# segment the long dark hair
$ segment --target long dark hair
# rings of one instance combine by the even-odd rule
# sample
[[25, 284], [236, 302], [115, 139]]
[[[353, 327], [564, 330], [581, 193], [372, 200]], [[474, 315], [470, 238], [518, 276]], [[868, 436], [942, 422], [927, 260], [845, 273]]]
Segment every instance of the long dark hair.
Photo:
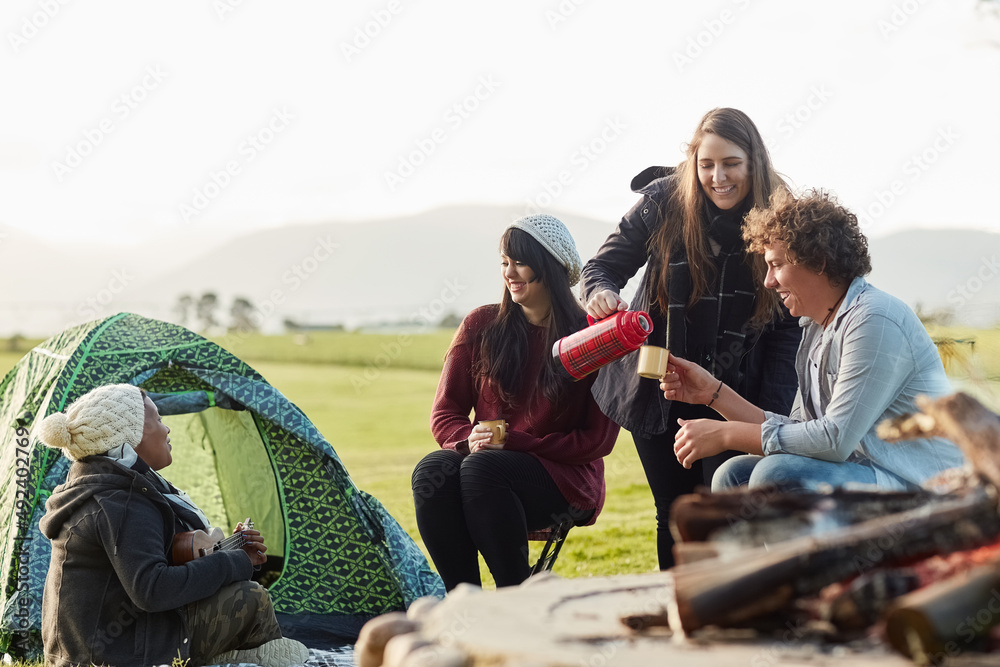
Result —
[[[706, 198], [698, 178], [697, 161], [698, 150], [706, 134], [714, 134], [736, 145], [747, 154], [749, 163], [750, 191], [748, 196], [750, 206], [767, 206], [770, 196], [777, 190], [788, 190], [787, 186], [772, 166], [769, 154], [757, 127], [745, 113], [731, 108], [715, 108], [704, 115], [686, 149], [686, 159], [675, 171], [676, 185], [662, 213], [665, 220], [649, 244], [661, 261], [654, 300], [665, 314], [669, 305], [668, 283], [670, 274], [669, 261], [672, 250], [680, 244], [686, 251], [692, 283], [692, 292], [687, 305], [692, 306], [707, 292], [711, 267], [708, 244], [702, 221]], [[749, 254], [748, 259], [754, 274], [757, 298], [752, 323], [759, 327], [770, 321], [779, 310], [779, 299], [774, 291], [764, 288], [766, 269], [761, 255]]]
[[551, 313], [547, 324], [546, 356], [537, 377], [527, 377], [524, 371], [528, 364], [530, 327], [521, 307], [513, 301], [508, 290], [504, 288], [497, 317], [484, 329], [477, 361], [471, 371], [481, 389], [484, 384], [491, 383], [503, 401], [511, 408], [528, 403], [535, 391], [540, 390], [551, 403], [558, 405], [567, 387], [567, 381], [557, 375], [553, 361], [548, 353], [555, 341], [580, 329], [586, 323], [585, 312], [570, 290], [568, 271], [528, 233], [516, 228], [508, 228], [501, 239], [500, 252], [512, 261], [519, 261], [530, 267], [535, 275], [534, 281], [542, 283], [548, 290], [551, 302]]

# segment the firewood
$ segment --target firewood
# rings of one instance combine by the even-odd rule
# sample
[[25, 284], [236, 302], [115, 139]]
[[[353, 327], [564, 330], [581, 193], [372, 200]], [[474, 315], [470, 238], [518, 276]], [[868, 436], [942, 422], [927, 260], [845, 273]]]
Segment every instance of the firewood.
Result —
[[844, 633], [862, 632], [879, 621], [885, 612], [898, 598], [919, 588], [921, 578], [910, 568], [893, 568], [866, 573], [845, 586], [835, 585], [830, 588], [839, 588], [839, 592], [831, 598], [822, 602], [820, 606], [822, 617]]
[[909, 594], [899, 599], [886, 616], [886, 635], [892, 645], [901, 653], [923, 664], [935, 664], [935, 658], [952, 657], [975, 648], [994, 626], [1000, 625], [1000, 559], [991, 563]]
[[679, 624], [687, 632], [712, 624], [733, 627], [754, 618], [780, 610], [798, 597], [815, 594], [824, 587], [881, 566], [900, 564], [935, 554], [972, 548], [992, 542], [1000, 535], [1000, 517], [997, 513], [996, 496], [981, 487], [967, 496], [871, 520], [814, 537], [798, 538], [769, 547], [746, 550], [732, 562], [721, 558], [678, 566], [673, 569]]
[[894, 492], [862, 491], [835, 489], [828, 493], [798, 492], [785, 491], [775, 486], [749, 490], [745, 488], [719, 493], [700, 493], [680, 496], [671, 507], [671, 529], [678, 543], [713, 541], [729, 541], [747, 545], [759, 546], [833, 528], [855, 524], [875, 518], [946, 500], [943, 496], [924, 491]]
[[996, 488], [1000, 489], [1000, 417], [989, 410], [973, 397], [963, 393], [958, 393], [953, 395], [937, 399], [918, 398], [918, 405], [925, 414], [933, 417], [939, 431], [948, 439], [958, 445], [976, 470], [986, 478]]
[[710, 542], [675, 542], [672, 548], [676, 564], [681, 564], [692, 563], [704, 560], [717, 558], [720, 554], [718, 547], [714, 544]]
[[964, 393], [960, 392], [949, 396], [935, 399], [924, 396], [917, 397], [917, 404], [923, 412], [883, 422], [877, 428], [878, 436], [891, 442], [933, 435], [938, 435], [954, 442], [963, 452], [975, 471], [995, 487], [1000, 489], [1000, 417], [974, 398]]
[[922, 413], [915, 413], [891, 419], [887, 419], [878, 425], [876, 432], [878, 437], [889, 442], [919, 438], [923, 438], [939, 436], [944, 438], [944, 433], [939, 430], [936, 420], [932, 416]]

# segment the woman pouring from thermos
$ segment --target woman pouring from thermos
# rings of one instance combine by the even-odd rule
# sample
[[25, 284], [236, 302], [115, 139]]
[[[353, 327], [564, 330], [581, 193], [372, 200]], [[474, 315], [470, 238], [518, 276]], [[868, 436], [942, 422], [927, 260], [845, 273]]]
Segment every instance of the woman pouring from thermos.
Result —
[[[710, 110], [700, 121], [682, 162], [676, 169], [653, 167], [636, 176], [631, 185], [642, 196], [582, 271], [581, 290], [588, 314], [599, 319], [629, 308], [618, 294], [643, 265], [646, 269], [630, 309], [648, 312], [654, 326], [648, 342], [668, 348], [673, 355], [696, 361], [718, 380], [736, 388], [745, 398], [776, 412], [787, 413], [796, 392], [795, 353], [801, 336], [797, 323], [783, 312], [775, 293], [762, 287], [766, 270], [760, 257], [747, 253], [742, 237], [743, 218], [754, 205], [765, 205], [774, 191], [787, 188], [773, 168], [761, 135], [751, 120], [739, 110], [724, 108]], [[716, 469], [731, 453], [701, 459], [689, 470], [678, 463], [672, 448], [680, 420], [720, 417], [712, 409], [666, 400], [656, 380], [637, 374], [638, 354], [631, 354], [601, 369], [593, 394], [604, 413], [631, 432], [653, 495], [657, 513], [657, 550], [661, 570], [673, 566], [673, 541], [669, 528], [669, 508], [674, 499], [702, 484], [709, 485]]]

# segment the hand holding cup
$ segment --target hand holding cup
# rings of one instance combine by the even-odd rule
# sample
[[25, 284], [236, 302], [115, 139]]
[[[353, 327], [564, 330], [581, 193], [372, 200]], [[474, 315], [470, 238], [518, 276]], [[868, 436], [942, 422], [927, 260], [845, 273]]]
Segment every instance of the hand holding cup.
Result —
[[470, 453], [486, 449], [503, 449], [506, 437], [508, 423], [502, 419], [497, 420], [481, 420], [478, 424], [474, 426], [472, 432], [468, 438]]
[[683, 402], [693, 404], [706, 404], [710, 402], [719, 385], [718, 380], [698, 364], [682, 359], [671, 354], [667, 366], [666, 372], [661, 380], [660, 389], [664, 392], [664, 396], [667, 400]]

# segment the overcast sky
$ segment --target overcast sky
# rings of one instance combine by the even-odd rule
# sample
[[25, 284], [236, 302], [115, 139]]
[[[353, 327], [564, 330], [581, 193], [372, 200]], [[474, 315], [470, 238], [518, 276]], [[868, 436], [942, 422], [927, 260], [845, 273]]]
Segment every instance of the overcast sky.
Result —
[[452, 0], [375, 0], [362, 2], [230, 0], [143, 2], [135, 0], [5, 0], [0, 15], [0, 91], [0, 222], [55, 240], [108, 237], [124, 242], [167, 236], [221, 235], [291, 223], [378, 218], [456, 203], [510, 203], [547, 210], [570, 210], [614, 222], [634, 202], [628, 180], [647, 165], [676, 163], [700, 116], [715, 105], [740, 107], [753, 118], [772, 147], [775, 166], [797, 186], [830, 188], [863, 217], [872, 236], [910, 227], [968, 227], [1000, 230], [998, 210], [974, 195], [994, 191], [1000, 145], [1000, 18], [969, 0], [710, 0], [699, 2], [636, 0], [509, 0], [487, 3]]

